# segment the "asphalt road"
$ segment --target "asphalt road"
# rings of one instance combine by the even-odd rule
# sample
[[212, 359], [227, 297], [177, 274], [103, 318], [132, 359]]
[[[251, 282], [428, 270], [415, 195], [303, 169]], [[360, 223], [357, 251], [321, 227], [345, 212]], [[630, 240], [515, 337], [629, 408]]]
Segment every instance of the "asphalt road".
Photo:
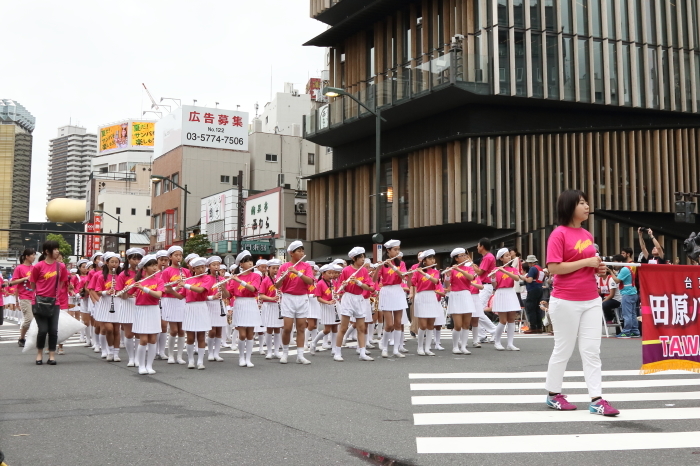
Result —
[[[84, 347], [69, 347], [57, 366], [34, 366], [33, 355], [21, 354], [12, 334], [16, 327], [5, 324], [0, 331], [0, 380], [0, 447], [9, 466], [234, 464], [263, 465], [393, 464], [398, 465], [539, 465], [700, 464], [700, 400], [699, 393], [700, 375], [605, 375], [604, 382], [620, 381], [623, 386], [604, 390], [625, 397], [638, 392], [640, 400], [612, 402], [623, 414], [615, 421], [581, 412], [588, 404], [580, 401], [576, 419], [567, 414], [546, 409], [542, 402], [529, 402], [522, 395], [544, 395], [542, 374], [514, 374], [544, 372], [553, 343], [551, 338], [516, 338], [520, 352], [496, 352], [490, 344], [468, 356], [453, 356], [450, 339], [442, 338], [446, 350], [433, 357], [415, 356], [415, 340], [406, 341], [411, 353], [404, 359], [380, 359], [370, 362], [358, 362], [352, 350], [344, 349], [345, 363], [333, 362], [329, 352], [316, 353], [310, 366], [272, 362], [254, 354], [255, 368], [238, 368], [236, 355], [223, 353], [224, 363], [206, 362], [206, 371], [155, 361], [156, 375], [142, 376], [123, 362], [109, 364]], [[603, 371], [637, 370], [641, 364], [641, 341], [603, 339]], [[418, 453], [417, 447], [444, 451], [446, 445], [468, 453]], [[580, 357], [575, 353], [567, 369], [581, 371]], [[466, 386], [456, 391], [444, 384], [483, 383], [483, 387]], [[572, 451], [578, 443], [584, 442], [595, 451]], [[585, 388], [570, 388], [568, 394], [586, 394]], [[567, 377], [566, 382], [583, 382], [583, 376]], [[459, 401], [447, 396], [477, 396]], [[687, 446], [669, 449], [675, 440]], [[473, 378], [477, 373], [488, 373], [487, 378]], [[492, 395], [506, 396], [490, 403]], [[638, 411], [653, 408], [650, 416]], [[661, 386], [644, 387], [650, 381]], [[467, 378], [452, 378], [456, 372]]]

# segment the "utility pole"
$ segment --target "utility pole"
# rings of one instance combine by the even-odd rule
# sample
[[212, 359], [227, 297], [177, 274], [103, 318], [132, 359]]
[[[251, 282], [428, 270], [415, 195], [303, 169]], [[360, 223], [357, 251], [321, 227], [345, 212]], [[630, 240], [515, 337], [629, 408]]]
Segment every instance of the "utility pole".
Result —
[[242, 251], [242, 238], [243, 224], [245, 215], [245, 207], [243, 197], [243, 171], [239, 170], [237, 181], [238, 191], [238, 208], [237, 231], [237, 255]]

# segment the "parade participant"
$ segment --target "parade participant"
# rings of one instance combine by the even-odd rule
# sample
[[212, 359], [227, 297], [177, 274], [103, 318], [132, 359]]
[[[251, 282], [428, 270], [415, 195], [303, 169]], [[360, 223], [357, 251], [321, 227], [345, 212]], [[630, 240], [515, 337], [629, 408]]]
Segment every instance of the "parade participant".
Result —
[[254, 329], [262, 324], [257, 302], [258, 293], [261, 288], [261, 277], [254, 272], [254, 263], [250, 251], [244, 250], [236, 257], [239, 273], [233, 276], [229, 283], [228, 290], [235, 298], [233, 313], [234, 325], [238, 331], [239, 339], [238, 347], [239, 351], [239, 366], [252, 368], [254, 365], [251, 360], [254, 342]]
[[329, 335], [331, 340], [331, 352], [334, 357], [337, 352], [336, 341], [340, 319], [337, 310], [338, 303], [334, 294], [334, 282], [339, 276], [342, 269], [339, 265], [332, 264], [328, 264], [320, 268], [321, 278], [318, 282], [315, 291], [315, 296], [321, 307], [321, 323], [324, 327], [323, 331], [318, 333], [310, 346], [312, 355], [314, 355], [318, 343], [325, 335]]
[[87, 295], [84, 288], [87, 281], [89, 270], [89, 261], [86, 259], [80, 259], [77, 263], [77, 283], [74, 287], [75, 295], [77, 299], [78, 314], [79, 316], [78, 320], [82, 321], [85, 326], [81, 331], [81, 336], [80, 341], [87, 347], [91, 346], [92, 335], [91, 334], [91, 327], [89, 317], [91, 317], [87, 313]]
[[[163, 311], [162, 308], [162, 299], [158, 303], [161, 314], [161, 332], [158, 336], [157, 341], [157, 350], [156, 357], [167, 361], [168, 357], [166, 354], [165, 349], [167, 344], [168, 330], [168, 322], [162, 318]], [[169, 256], [167, 250], [158, 250], [155, 255], [157, 261], [158, 269], [161, 273], [169, 266], [170, 262]], [[160, 273], [159, 276], [163, 277]]]
[[[185, 311], [185, 294], [184, 290], [176, 285], [180, 281], [191, 276], [190, 271], [181, 267], [183, 252], [182, 248], [178, 246], [172, 246], [167, 250], [170, 261], [170, 266], [163, 270], [161, 275], [165, 288], [161, 299], [162, 311], [162, 319], [167, 322], [169, 326], [170, 336], [168, 343], [168, 364], [184, 364], [186, 363], [182, 357], [185, 346], [185, 332], [182, 327]], [[178, 351], [176, 359], [175, 355], [175, 350], [176, 342]]]
[[471, 354], [467, 348], [469, 325], [472, 324], [472, 332], [478, 328], [478, 317], [474, 317], [476, 312], [472, 295], [472, 288], [471, 283], [476, 277], [471, 268], [465, 264], [471, 259], [464, 248], [455, 248], [450, 255], [452, 259], [450, 269], [446, 276], [449, 286], [448, 314], [452, 316], [454, 327], [452, 331], [453, 354]]
[[[495, 278], [497, 286], [493, 303], [493, 312], [499, 316], [499, 323], [496, 328], [494, 348], [499, 351], [507, 350], [514, 351], [519, 351], [519, 348], [515, 347], [513, 343], [515, 328], [515, 318], [521, 307], [515, 289], [515, 282], [521, 279], [517, 268], [505, 266], [511, 261], [511, 254], [507, 248], [501, 248], [496, 255], [496, 259], [501, 261], [503, 265], [496, 268]], [[504, 328], [507, 332], [507, 345], [505, 349], [501, 343], [501, 338]]]
[[[67, 282], [70, 276], [64, 264], [58, 261], [59, 247], [57, 241], [46, 241], [42, 246], [43, 253], [38, 263], [32, 267], [29, 282], [31, 289], [36, 291], [37, 305], [49, 310], [49, 312], [33, 313], [38, 329], [36, 345], [37, 349], [36, 365], [43, 365], [43, 352], [47, 334], [49, 346], [49, 358], [47, 362], [50, 365], [56, 365], [55, 354], [58, 337], [58, 323], [60, 312], [58, 304], [58, 294], [61, 284]], [[40, 301], [47, 303], [42, 305]]]
[[134, 278], [136, 285], [127, 292], [135, 297], [134, 310], [133, 332], [139, 336], [139, 344], [136, 351], [135, 363], [139, 368], [138, 372], [142, 375], [156, 373], [152, 366], [157, 352], [156, 341], [161, 330], [159, 302], [164, 290], [164, 284], [159, 274], [149, 277], [160, 269], [155, 255], [145, 255], [138, 264], [138, 272]]
[[268, 260], [263, 259], [259, 259], [255, 264], [256, 266], [255, 273], [257, 273], [261, 278], [261, 279], [266, 276], [267, 272], [268, 264]]
[[29, 287], [29, 280], [31, 276], [32, 266], [36, 256], [36, 251], [30, 247], [24, 250], [19, 259], [20, 263], [14, 270], [12, 278], [9, 283], [12, 286], [16, 286], [16, 296], [18, 297], [19, 307], [22, 314], [22, 319], [20, 327], [20, 336], [18, 342], [19, 347], [24, 347], [26, 333], [33, 319], [32, 306], [35, 302], [35, 293], [33, 288]]
[[596, 275], [605, 273], [605, 269], [595, 251], [592, 235], [581, 224], [589, 218], [589, 205], [585, 194], [578, 190], [566, 190], [560, 194], [557, 203], [558, 226], [549, 237], [546, 257], [548, 270], [554, 277], [553, 289], [550, 300], [548, 314], [554, 328], [554, 348], [549, 362], [545, 387], [548, 392], [546, 403], [551, 408], [561, 410], [573, 410], [577, 407], [567, 401], [561, 390], [568, 361], [572, 354], [578, 337], [585, 381], [591, 401], [588, 412], [608, 416], [616, 416], [620, 412], [602, 398], [602, 380], [600, 354], [602, 309], [601, 300], [597, 290]]
[[[374, 320], [372, 298], [378, 299], [378, 285], [376, 282], [372, 282], [371, 284], [372, 290], [364, 290], [362, 294], [364, 302], [363, 303], [363, 307], [365, 311], [365, 347], [368, 351], [365, 352], [369, 355], [369, 350], [376, 347], [370, 342], [374, 331]], [[364, 265], [370, 277], [374, 271], [378, 266], [373, 267], [370, 259], [366, 257]], [[358, 352], [359, 350], [359, 344], [358, 346]]]
[[93, 341], [93, 351], [97, 353], [101, 352], [100, 323], [95, 318], [95, 313], [96, 301], [93, 293], [94, 291], [95, 281], [101, 274], [103, 265], [102, 258], [103, 254], [100, 252], [96, 252], [91, 257], [91, 262], [93, 263], [92, 270], [89, 271], [86, 285], [86, 289], [88, 296], [88, 312], [90, 315], [90, 320], [92, 325]]
[[[80, 319], [80, 312], [79, 301], [80, 297], [76, 291], [79, 287], [80, 281], [77, 268], [71, 268], [70, 271], [70, 277], [69, 281], [72, 286], [73, 292], [69, 295], [68, 299], [69, 309], [69, 314], [74, 318], [79, 321]], [[84, 342], [84, 337], [81, 332], [81, 342]]]
[[[222, 338], [222, 330], [227, 324], [227, 319], [223, 299], [228, 299], [230, 295], [227, 289], [224, 286], [222, 290], [211, 288], [209, 291], [209, 296], [207, 304], [210, 314], [210, 320], [212, 328], [209, 333], [208, 346], [208, 360], [221, 362], [223, 359], [219, 354]], [[209, 272], [215, 283], [221, 281], [220, 269], [222, 260], [219, 256], [210, 256], [206, 261]], [[215, 297], [221, 292], [219, 300]]]
[[434, 356], [434, 354], [430, 349], [435, 319], [444, 311], [437, 300], [436, 293], [440, 273], [434, 266], [436, 263], [434, 250], [429, 249], [422, 252], [418, 257], [420, 263], [418, 267], [411, 277], [411, 282], [416, 290], [414, 306], [414, 314], [415, 318], [419, 319], [419, 327], [417, 337], [418, 345], [417, 354], [423, 356]]
[[434, 328], [432, 337], [434, 348], [439, 351], [443, 351], [446, 349], [440, 345], [441, 338], [441, 330], [443, 325], [446, 325], [446, 306], [443, 306], [443, 300], [446, 296], [446, 291], [442, 283], [439, 280], [435, 290], [436, 296], [440, 309], [440, 311], [434, 323]]
[[[133, 326], [135, 319], [134, 313], [136, 309], [135, 298], [132, 294], [126, 293], [120, 293], [119, 296], [121, 300], [120, 315], [120, 322], [124, 331], [125, 339], [125, 346], [128, 356], [128, 362], [127, 367], [134, 367], [136, 362], [136, 352], [138, 343], [133, 332]], [[144, 250], [140, 248], [131, 248], [126, 251], [126, 267], [117, 279], [116, 290], [120, 292], [134, 283], [138, 272], [138, 266], [142, 260], [146, 255]]]
[[280, 304], [284, 322], [282, 339], [283, 345], [283, 353], [280, 363], [287, 364], [289, 345], [293, 326], [296, 325], [297, 363], [302, 364], [310, 364], [309, 360], [304, 357], [303, 353], [305, 333], [309, 308], [308, 286], [313, 284], [313, 269], [302, 260], [306, 255], [302, 241], [293, 241], [287, 248], [291, 260], [281, 266], [275, 278], [275, 287], [282, 292]]
[[[215, 282], [214, 277], [210, 275], [204, 275], [184, 283], [183, 287], [185, 291], [185, 307], [182, 325], [182, 329], [186, 332], [187, 342], [188, 368], [195, 369], [194, 355], [195, 351], [195, 339], [198, 347], [198, 359], [196, 367], [199, 371], [205, 369], [203, 361], [206, 347], [205, 338], [207, 333], [212, 329], [211, 324], [210, 312], [207, 303], [212, 287]], [[206, 259], [197, 256], [185, 261], [190, 267], [194, 276], [204, 274], [206, 270]], [[222, 296], [220, 290], [210, 297], [218, 300]]]
[[[316, 298], [315, 291], [317, 284], [318, 277], [316, 276], [319, 269], [313, 261], [307, 261], [307, 264], [313, 268], [314, 272], [313, 277], [314, 283], [308, 286], [309, 302], [309, 313], [307, 319], [307, 328], [305, 332], [305, 345], [309, 340], [314, 341], [318, 331], [317, 327], [321, 316], [321, 309], [320, 304]], [[315, 351], [315, 347], [312, 353], [312, 355]]]
[[[485, 309], [489, 299], [493, 295], [494, 291], [492, 282], [491, 273], [496, 267], [496, 262], [495, 258], [491, 252], [491, 241], [487, 238], [481, 238], [477, 246], [477, 252], [483, 256], [479, 265], [473, 264], [472, 267], [480, 278], [482, 287], [479, 294], [480, 298], [480, 309]], [[486, 338], [486, 331], [492, 335], [495, 334], [496, 328], [492, 321], [485, 315], [479, 319], [480, 342], [493, 342]]]
[[258, 299], [262, 301], [261, 314], [262, 325], [266, 328], [265, 342], [267, 349], [266, 359], [280, 359], [282, 356], [278, 351], [282, 343], [280, 331], [282, 327], [283, 321], [280, 317], [280, 309], [278, 291], [275, 287], [273, 281], [282, 262], [276, 259], [272, 259], [267, 262], [267, 271], [260, 284]]
[[388, 349], [391, 337], [393, 336], [394, 346], [394, 357], [405, 357], [399, 350], [402, 342], [402, 337], [401, 323], [403, 319], [404, 310], [408, 308], [405, 291], [402, 287], [404, 280], [404, 275], [407, 271], [405, 264], [401, 259], [400, 250], [401, 241], [392, 239], [384, 244], [388, 258], [376, 270], [374, 274], [374, 281], [380, 285], [379, 298], [379, 310], [383, 315], [383, 327], [384, 333], [380, 345], [382, 352], [382, 357], [389, 358]]
[[[103, 256], [104, 265], [100, 273], [95, 274], [93, 278], [91, 293], [92, 300], [95, 305], [93, 315], [95, 320], [99, 325], [100, 332], [99, 336], [102, 358], [108, 361], [114, 361], [115, 352], [119, 360], [119, 329], [117, 308], [118, 302], [114, 300], [114, 296], [116, 289], [116, 279], [121, 270], [119, 266], [119, 255], [107, 251]], [[115, 312], [110, 312], [113, 308]]]
[[[58, 291], [58, 302], [60, 311], [64, 311], [73, 318], [70, 308], [70, 297], [73, 291], [73, 277], [69, 270], [69, 275], [67, 281], [61, 284]], [[60, 355], [64, 355], [65, 353], [63, 344], [59, 342], [57, 354]], [[63, 263], [63, 255], [59, 253], [57, 260]]]

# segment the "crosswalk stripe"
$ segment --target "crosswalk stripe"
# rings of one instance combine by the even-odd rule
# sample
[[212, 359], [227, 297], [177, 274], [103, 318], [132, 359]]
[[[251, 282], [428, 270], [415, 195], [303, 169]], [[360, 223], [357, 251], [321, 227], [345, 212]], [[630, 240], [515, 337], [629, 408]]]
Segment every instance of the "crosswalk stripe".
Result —
[[[409, 388], [413, 391], [446, 391], [469, 390], [506, 390], [535, 389], [544, 390], [542, 382], [522, 382], [518, 383], [411, 383]], [[602, 381], [602, 388], [638, 388], [699, 385], [698, 377], [688, 379], [641, 380], [611, 381]], [[587, 388], [586, 382], [563, 382], [562, 389], [572, 389]]]
[[[544, 404], [545, 399], [545, 395], [539, 394], [537, 395], [469, 395], [421, 396], [411, 396], [412, 405], [438, 405], [461, 404]], [[700, 400], [700, 391], [698, 392], [667, 392], [635, 393], [605, 393], [605, 399], [610, 402], [645, 401], [695, 400]], [[567, 399], [571, 403], [582, 402], [590, 402], [590, 397], [586, 394], [568, 394]]]
[[517, 453], [532, 453], [590, 451], [638, 450], [688, 448], [700, 447], [700, 431], [688, 432], [619, 433], [591, 434], [550, 435], [500, 436], [470, 437], [417, 437], [417, 450], [418, 454], [453, 453], [486, 453], [490, 454]]
[[[546, 378], [547, 372], [516, 372], [512, 373], [415, 373], [409, 374], [409, 379], [516, 379], [539, 378]], [[639, 370], [612, 370], [608, 371], [602, 371], [602, 376], [637, 376], [641, 375]], [[655, 373], [649, 375], [696, 375], [695, 373], [687, 371], [675, 370], [677, 371], [667, 371]], [[584, 377], [584, 371], [567, 371], [563, 377]]]
[[590, 422], [638, 421], [661, 420], [680, 420], [695, 419], [700, 417], [700, 408], [679, 408], [624, 409], [624, 416], [614, 417], [606, 417], [599, 415], [592, 415], [587, 409], [566, 412], [553, 410], [493, 412], [424, 413], [414, 413], [414, 425], [451, 425], [474, 424], [488, 424], [539, 423]]

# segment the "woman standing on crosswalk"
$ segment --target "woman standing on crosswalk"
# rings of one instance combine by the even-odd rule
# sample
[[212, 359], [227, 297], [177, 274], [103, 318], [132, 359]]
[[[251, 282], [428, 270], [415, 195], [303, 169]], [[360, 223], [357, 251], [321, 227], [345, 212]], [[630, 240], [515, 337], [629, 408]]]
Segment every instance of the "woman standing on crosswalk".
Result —
[[578, 338], [584, 376], [590, 397], [589, 412], [606, 416], [616, 416], [620, 412], [602, 398], [602, 366], [600, 358], [602, 302], [597, 289], [596, 274], [605, 274], [605, 268], [596, 252], [592, 235], [581, 224], [589, 218], [589, 204], [585, 194], [578, 190], [568, 190], [561, 193], [557, 202], [558, 226], [549, 237], [546, 257], [548, 270], [554, 276], [553, 289], [549, 304], [549, 316], [556, 331], [554, 335], [555, 343], [549, 362], [545, 387], [549, 391], [546, 402], [550, 408], [560, 410], [575, 410], [576, 406], [568, 402], [561, 392], [565, 370]]
[[451, 269], [447, 274], [447, 278], [449, 282], [449, 291], [448, 314], [451, 315], [454, 325], [452, 332], [453, 350], [453, 354], [471, 354], [467, 348], [469, 325], [471, 323], [473, 329], [478, 328], [478, 316], [473, 318], [476, 312], [471, 291], [471, 281], [475, 279], [475, 273], [463, 263], [469, 259], [464, 248], [457, 248], [452, 251], [450, 255], [452, 259]]
[[414, 314], [415, 318], [419, 319], [417, 338], [418, 345], [417, 350], [417, 354], [423, 356], [434, 356], [435, 354], [430, 350], [430, 346], [434, 330], [435, 321], [443, 311], [442, 307], [437, 299], [436, 290], [439, 283], [439, 271], [434, 267], [436, 263], [435, 256], [435, 251], [431, 249], [427, 249], [418, 255], [419, 265], [411, 275], [411, 285], [415, 287], [414, 310]]

